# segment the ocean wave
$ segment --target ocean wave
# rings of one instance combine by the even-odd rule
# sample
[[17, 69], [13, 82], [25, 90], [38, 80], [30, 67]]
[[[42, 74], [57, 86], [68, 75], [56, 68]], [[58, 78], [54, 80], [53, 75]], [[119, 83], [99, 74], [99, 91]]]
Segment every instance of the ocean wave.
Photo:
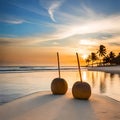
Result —
[[[49, 71], [54, 70], [55, 70], [59, 69], [55, 66], [4, 66], [0, 67], [0, 73], [4, 73], [9, 72], [9, 73], [12, 72], [23, 72], [36, 71], [47, 71], [51, 70]], [[75, 70], [78, 68], [74, 66], [63, 66], [62, 65], [61, 70]], [[85, 67], [81, 67], [81, 69], [85, 69]]]

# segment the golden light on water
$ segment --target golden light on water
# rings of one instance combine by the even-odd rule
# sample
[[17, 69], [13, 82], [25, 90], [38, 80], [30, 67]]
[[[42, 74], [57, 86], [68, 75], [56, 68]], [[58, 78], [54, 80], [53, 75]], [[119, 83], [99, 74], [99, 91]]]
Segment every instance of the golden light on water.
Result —
[[87, 81], [87, 75], [86, 71], [83, 71], [82, 76], [83, 81]]

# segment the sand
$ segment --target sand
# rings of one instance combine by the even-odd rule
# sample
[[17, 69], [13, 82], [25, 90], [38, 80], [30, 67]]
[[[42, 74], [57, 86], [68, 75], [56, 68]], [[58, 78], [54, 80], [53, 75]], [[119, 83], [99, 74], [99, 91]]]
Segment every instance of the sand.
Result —
[[101, 71], [105, 72], [112, 73], [120, 74], [120, 66], [107, 66], [105, 67], [88, 67], [86, 68], [90, 71]]
[[11, 102], [0, 106], [0, 120], [120, 120], [120, 102], [114, 100], [110, 98], [105, 96], [95, 95], [93, 94], [88, 101], [84, 100], [79, 100], [73, 99], [71, 92], [72, 91], [67, 92], [67, 94], [65, 95], [52, 95], [50, 91], [47, 91], [43, 92], [39, 92], [26, 96], [22, 98], [17, 99]]

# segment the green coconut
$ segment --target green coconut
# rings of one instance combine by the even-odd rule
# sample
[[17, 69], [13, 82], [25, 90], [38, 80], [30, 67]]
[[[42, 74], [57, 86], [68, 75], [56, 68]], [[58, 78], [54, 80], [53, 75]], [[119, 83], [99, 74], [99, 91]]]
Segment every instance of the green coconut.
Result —
[[86, 82], [76, 81], [78, 82], [75, 82], [72, 88], [72, 93], [74, 98], [79, 99], [88, 100], [90, 98], [91, 94], [91, 89], [90, 85]]
[[51, 86], [51, 90], [53, 94], [57, 95], [61, 95], [66, 93], [68, 88], [68, 85], [66, 81], [62, 78], [56, 78], [52, 81]]

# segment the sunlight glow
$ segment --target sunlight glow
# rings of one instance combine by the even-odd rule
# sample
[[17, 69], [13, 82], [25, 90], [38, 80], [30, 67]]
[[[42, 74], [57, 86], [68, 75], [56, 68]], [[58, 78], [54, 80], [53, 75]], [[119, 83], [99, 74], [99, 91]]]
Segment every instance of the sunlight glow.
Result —
[[87, 76], [85, 71], [84, 70], [82, 75], [83, 81], [87, 81]]
[[[89, 3], [90, 0], [84, 1], [86, 0], [78, 0], [75, 2], [67, 0], [33, 0], [33, 2], [26, 1], [22, 0], [10, 0], [12, 1], [6, 0], [6, 2], [1, 2], [0, 6], [5, 7], [3, 11], [1, 11], [0, 24], [5, 29], [0, 31], [0, 65], [43, 65], [56, 65], [56, 51], [60, 52], [62, 59], [62, 65], [76, 65], [76, 58], [75, 53], [78, 52], [80, 56], [81, 65], [86, 65], [85, 59], [93, 52], [97, 52], [100, 45], [104, 45], [107, 50], [107, 54], [112, 51], [117, 55], [119, 54], [120, 50], [120, 13], [119, 15], [120, 10], [117, 6], [112, 8], [112, 3], [114, 6], [119, 4], [113, 0], [110, 2], [107, 1], [108, 6], [106, 6], [106, 1], [104, 5], [104, 0], [101, 0], [99, 4], [99, 2], [95, 2], [91, 0], [90, 6]], [[110, 12], [106, 12], [102, 9], [108, 10]], [[95, 10], [99, 8], [99, 11]], [[10, 13], [8, 12], [10, 9]]]
[[79, 41], [79, 44], [82, 45], [95, 45], [98, 44], [94, 41], [89, 40], [85, 39], [83, 39]]
[[81, 56], [83, 57], [81, 58], [85, 59], [89, 56], [85, 54]]

